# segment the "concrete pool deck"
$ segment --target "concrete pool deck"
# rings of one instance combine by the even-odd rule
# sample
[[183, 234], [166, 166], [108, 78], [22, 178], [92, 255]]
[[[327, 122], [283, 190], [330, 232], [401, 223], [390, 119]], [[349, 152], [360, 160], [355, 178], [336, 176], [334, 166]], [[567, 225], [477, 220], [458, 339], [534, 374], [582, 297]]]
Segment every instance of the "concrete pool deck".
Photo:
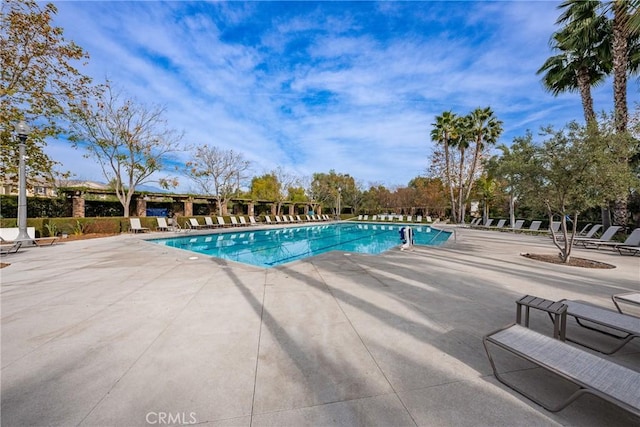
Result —
[[[482, 336], [515, 320], [515, 300], [526, 294], [552, 299], [580, 299], [613, 308], [610, 295], [640, 290], [640, 258], [603, 250], [575, 250], [574, 255], [614, 264], [616, 269], [585, 269], [542, 263], [519, 256], [523, 252], [555, 254], [556, 250], [548, 237], [458, 228], [454, 237], [442, 247], [419, 247], [410, 252], [395, 250], [376, 256], [334, 252], [270, 269], [240, 265], [146, 242], [145, 238], [169, 235], [153, 233], [64, 242], [51, 247], [29, 248], [0, 259], [12, 265], [1, 270], [1, 425], [75, 425], [98, 426], [190, 424], [217, 426], [379, 425], [383, 426], [598, 425], [638, 425], [638, 418], [592, 396], [583, 397], [561, 412], [552, 414], [495, 380], [482, 345]], [[619, 363], [640, 371], [640, 342], [633, 342], [612, 357]], [[532, 326], [550, 334], [552, 325], [545, 316], [533, 314]], [[503, 369], [512, 371], [514, 376], [531, 372], [506, 358]], [[549, 397], [556, 387], [541, 386]]]

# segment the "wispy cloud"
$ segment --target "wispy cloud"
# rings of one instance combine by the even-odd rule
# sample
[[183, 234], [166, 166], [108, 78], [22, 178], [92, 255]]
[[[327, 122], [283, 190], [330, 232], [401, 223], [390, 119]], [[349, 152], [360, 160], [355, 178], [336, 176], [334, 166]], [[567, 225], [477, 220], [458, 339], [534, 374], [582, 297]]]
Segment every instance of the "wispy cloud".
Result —
[[[550, 54], [548, 43], [557, 15], [557, 2], [521, 2], [182, 2], [60, 2], [57, 20], [67, 36], [92, 54], [88, 72], [98, 80], [108, 77], [140, 102], [165, 105], [171, 126], [185, 131], [185, 145], [210, 144], [243, 152], [253, 163], [256, 174], [280, 166], [301, 175], [337, 170], [365, 182], [404, 184], [427, 168], [431, 143], [428, 136], [435, 115], [451, 109], [463, 115], [480, 106], [491, 106], [505, 125], [504, 143], [510, 143], [513, 137], [548, 124], [560, 125], [582, 116], [578, 94], [553, 97], [544, 91], [536, 71]], [[50, 153], [81, 177], [95, 180], [95, 167], [88, 167], [64, 142], [51, 142]], [[593, 91], [597, 109], [611, 109], [611, 88], [609, 83]], [[630, 89], [630, 102], [640, 99], [638, 92]], [[176, 160], [186, 161], [187, 153], [179, 153]]]

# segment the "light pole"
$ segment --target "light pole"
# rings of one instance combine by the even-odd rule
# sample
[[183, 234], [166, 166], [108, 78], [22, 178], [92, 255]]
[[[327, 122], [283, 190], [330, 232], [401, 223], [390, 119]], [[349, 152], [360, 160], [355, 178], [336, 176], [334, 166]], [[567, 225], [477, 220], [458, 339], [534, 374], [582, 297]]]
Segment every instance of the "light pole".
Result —
[[337, 209], [337, 218], [340, 219], [340, 215], [341, 211], [340, 209], [341, 193], [341, 187], [338, 187], [338, 192]]
[[23, 246], [34, 244], [32, 240], [28, 235], [27, 230], [27, 208], [26, 185], [26, 164], [25, 166], [26, 148], [25, 144], [31, 128], [23, 121], [20, 121], [16, 129], [19, 142], [19, 184], [18, 207], [18, 226], [19, 232], [16, 241], [21, 241]]

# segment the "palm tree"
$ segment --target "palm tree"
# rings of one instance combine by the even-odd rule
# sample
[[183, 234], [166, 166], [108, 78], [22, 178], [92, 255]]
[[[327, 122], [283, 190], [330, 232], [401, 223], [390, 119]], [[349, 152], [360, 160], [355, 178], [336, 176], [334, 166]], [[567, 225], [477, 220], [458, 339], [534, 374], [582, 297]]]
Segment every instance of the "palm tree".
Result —
[[454, 220], [457, 218], [456, 213], [456, 207], [451, 168], [450, 148], [452, 144], [458, 136], [457, 122], [458, 116], [450, 111], [445, 111], [440, 116], [436, 116], [435, 123], [432, 124], [433, 128], [431, 132], [431, 140], [437, 143], [442, 144], [445, 157], [445, 178], [449, 191], [452, 215]]
[[475, 144], [474, 156], [470, 168], [466, 190], [464, 197], [464, 204], [462, 201], [460, 212], [462, 220], [464, 219], [466, 203], [471, 195], [474, 181], [476, 173], [481, 166], [482, 156], [488, 146], [496, 144], [503, 131], [502, 126], [503, 122], [497, 119], [489, 106], [485, 108], [477, 108], [466, 117], [465, 123], [467, 130], [469, 140], [473, 141]]
[[611, 64], [609, 52], [610, 26], [606, 17], [597, 15], [597, 8], [598, 2], [580, 1], [573, 5], [570, 12], [566, 11], [558, 20], [557, 24], [565, 24], [564, 28], [553, 35], [551, 39], [551, 47], [560, 53], [549, 58], [536, 73], [545, 73], [542, 80], [544, 87], [555, 96], [561, 93], [579, 91], [581, 98], [586, 123], [592, 123], [596, 120], [591, 93], [591, 87], [602, 83], [611, 70]]

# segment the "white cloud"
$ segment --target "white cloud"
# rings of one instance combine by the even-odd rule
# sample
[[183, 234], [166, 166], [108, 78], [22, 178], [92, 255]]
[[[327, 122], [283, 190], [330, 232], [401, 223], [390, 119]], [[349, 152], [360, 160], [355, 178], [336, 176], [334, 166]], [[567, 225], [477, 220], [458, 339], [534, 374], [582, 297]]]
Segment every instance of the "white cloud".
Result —
[[[185, 132], [184, 144], [210, 144], [242, 152], [253, 162], [256, 173], [281, 166], [305, 176], [334, 169], [363, 181], [404, 184], [427, 168], [430, 149], [429, 132], [434, 116], [450, 109], [464, 115], [476, 107], [490, 105], [505, 125], [504, 142], [549, 123], [558, 125], [583, 117], [578, 94], [553, 97], [544, 91], [535, 72], [549, 55], [548, 40], [557, 17], [556, 2], [523, 2], [356, 3], [185, 2], [156, 3], [60, 2], [58, 20], [66, 35], [91, 53], [88, 72], [100, 82], [106, 75], [138, 101], [166, 106], [170, 125]], [[63, 143], [52, 143], [47, 152], [86, 179], [93, 170]], [[611, 109], [611, 84], [593, 90], [597, 109]], [[630, 90], [630, 103], [640, 98], [638, 91]], [[178, 157], [187, 160], [187, 152]]]

